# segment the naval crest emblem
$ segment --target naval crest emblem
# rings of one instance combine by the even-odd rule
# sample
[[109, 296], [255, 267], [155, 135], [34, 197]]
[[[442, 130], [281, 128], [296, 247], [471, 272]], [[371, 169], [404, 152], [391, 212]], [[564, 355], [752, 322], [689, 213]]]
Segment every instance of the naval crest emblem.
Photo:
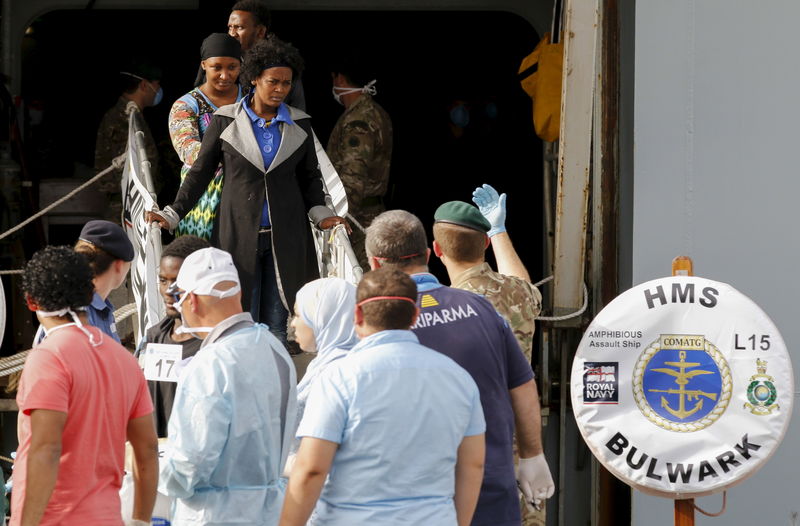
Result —
[[642, 352], [634, 368], [633, 383], [634, 398], [640, 411], [653, 423], [664, 429], [677, 432], [695, 432], [711, 425], [725, 412], [731, 397], [732, 379], [728, 363], [720, 351], [702, 335], [663, 334]]
[[774, 384], [774, 378], [766, 374], [767, 366], [768, 362], [757, 358], [756, 362], [757, 370], [757, 374], [751, 376], [747, 391], [747, 397], [749, 402], [744, 404], [744, 408], [749, 410], [756, 415], [764, 415], [771, 414], [773, 410], [777, 410], [781, 407], [775, 403], [777, 396], [777, 390]]

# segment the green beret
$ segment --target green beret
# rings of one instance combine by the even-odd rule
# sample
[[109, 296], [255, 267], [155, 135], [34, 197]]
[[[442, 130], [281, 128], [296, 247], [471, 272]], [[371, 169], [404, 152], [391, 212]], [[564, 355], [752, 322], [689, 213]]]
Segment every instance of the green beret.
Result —
[[434, 215], [434, 219], [436, 223], [441, 222], [454, 224], [470, 228], [486, 234], [492, 226], [489, 222], [481, 213], [476, 206], [460, 201], [451, 201], [441, 205], [436, 211]]

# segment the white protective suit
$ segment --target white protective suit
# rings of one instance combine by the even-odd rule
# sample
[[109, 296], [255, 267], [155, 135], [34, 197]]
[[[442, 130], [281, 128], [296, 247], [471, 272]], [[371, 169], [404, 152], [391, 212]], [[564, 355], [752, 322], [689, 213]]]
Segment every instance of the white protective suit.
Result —
[[181, 372], [172, 414], [168, 425], [169, 447], [161, 462], [159, 491], [177, 498], [172, 523], [182, 525], [277, 525], [284, 497], [284, 484], [280, 478], [291, 444], [296, 424], [296, 374], [290, 356], [264, 324], [254, 324], [249, 313], [241, 313], [223, 321], [209, 333], [197, 354]]

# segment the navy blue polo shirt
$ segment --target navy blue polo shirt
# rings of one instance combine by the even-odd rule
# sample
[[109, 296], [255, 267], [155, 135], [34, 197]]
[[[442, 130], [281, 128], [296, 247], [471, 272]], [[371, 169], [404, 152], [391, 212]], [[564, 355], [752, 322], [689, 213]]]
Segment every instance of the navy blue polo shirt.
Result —
[[120, 343], [120, 339], [117, 332], [116, 327], [114, 313], [114, 306], [108, 299], [104, 300], [96, 291], [93, 296], [92, 301], [87, 308], [87, 315], [89, 324], [99, 329], [106, 334], [112, 337], [116, 342]]
[[509, 390], [516, 388], [533, 379], [533, 372], [509, 326], [486, 299], [470, 292], [441, 285], [433, 275], [424, 273], [411, 276], [417, 284], [420, 315], [413, 329], [421, 344], [448, 356], [469, 372], [478, 386], [486, 422], [486, 452], [484, 478], [472, 526], [519, 526], [521, 521], [518, 494], [512, 454], [512, 444], [515, 425]]

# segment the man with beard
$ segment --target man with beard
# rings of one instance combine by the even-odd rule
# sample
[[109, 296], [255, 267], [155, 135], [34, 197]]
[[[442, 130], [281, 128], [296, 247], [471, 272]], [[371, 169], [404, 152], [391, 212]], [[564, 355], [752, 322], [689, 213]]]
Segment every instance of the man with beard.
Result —
[[[200, 348], [202, 341], [191, 334], [178, 332], [181, 325], [180, 315], [173, 307], [174, 297], [166, 291], [175, 281], [185, 258], [195, 251], [211, 246], [206, 240], [193, 235], [185, 235], [178, 238], [164, 248], [159, 265], [159, 290], [164, 300], [166, 311], [165, 317], [148, 330], [137, 351], [137, 355], [141, 356], [148, 343], [179, 345], [182, 347], [182, 360], [186, 360], [194, 356]], [[171, 413], [176, 390], [176, 383], [163, 381], [147, 381], [154, 407], [154, 416], [158, 437], [167, 437], [167, 424]]]

